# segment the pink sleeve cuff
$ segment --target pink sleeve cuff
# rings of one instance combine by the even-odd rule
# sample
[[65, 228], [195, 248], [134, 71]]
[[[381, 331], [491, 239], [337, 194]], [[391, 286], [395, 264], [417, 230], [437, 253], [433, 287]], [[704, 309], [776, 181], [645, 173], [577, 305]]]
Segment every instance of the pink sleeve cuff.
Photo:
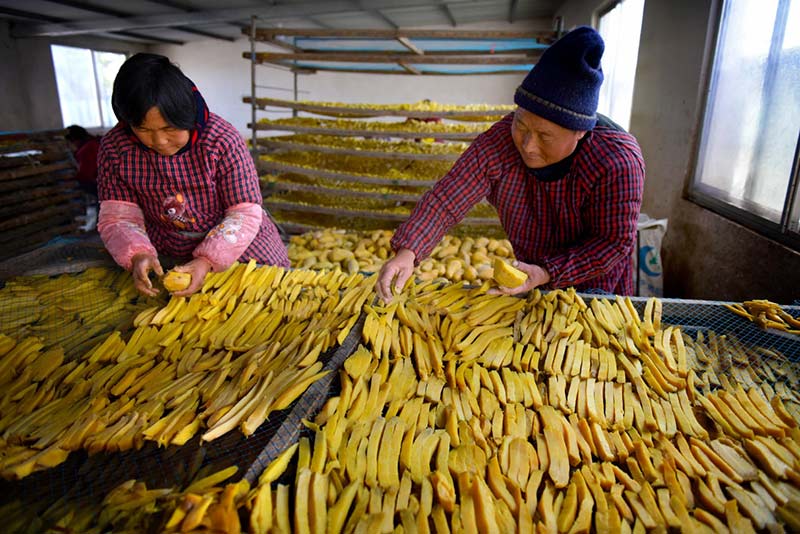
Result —
[[213, 272], [220, 272], [225, 270], [238, 260], [259, 232], [264, 214], [261, 205], [253, 203], [241, 203], [227, 209], [224, 219], [208, 233], [206, 237], [193, 252], [193, 257], [201, 257], [211, 262]]
[[105, 246], [115, 261], [126, 270], [130, 270], [132, 257], [140, 253], [147, 253], [157, 256], [157, 252], [151, 243], [146, 232], [143, 212], [139, 206], [131, 202], [111, 200], [105, 200], [100, 203], [100, 209], [98, 219], [98, 230]]

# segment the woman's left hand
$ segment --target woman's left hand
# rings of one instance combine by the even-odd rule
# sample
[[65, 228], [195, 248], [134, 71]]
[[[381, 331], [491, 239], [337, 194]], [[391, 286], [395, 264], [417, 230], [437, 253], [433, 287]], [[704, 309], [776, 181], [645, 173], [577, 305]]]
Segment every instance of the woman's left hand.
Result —
[[176, 266], [173, 270], [177, 272], [191, 273], [191, 284], [184, 290], [172, 293], [173, 296], [182, 297], [186, 297], [190, 296], [199, 290], [203, 286], [206, 275], [211, 270], [212, 266], [210, 262], [204, 258], [198, 257], [183, 265]]
[[528, 292], [540, 286], [547, 284], [550, 280], [550, 275], [546, 270], [538, 265], [524, 263], [516, 260], [511, 264], [518, 269], [524, 272], [528, 275], [526, 282], [514, 288], [500, 287], [489, 289], [487, 293], [492, 294], [514, 295]]

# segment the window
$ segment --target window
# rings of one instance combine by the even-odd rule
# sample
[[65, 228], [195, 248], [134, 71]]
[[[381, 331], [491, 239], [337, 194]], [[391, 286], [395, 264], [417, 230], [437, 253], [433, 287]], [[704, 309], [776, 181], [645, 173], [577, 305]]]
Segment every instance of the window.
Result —
[[693, 178], [688, 193], [692, 200], [736, 221], [795, 248], [800, 248], [800, 203], [798, 197], [798, 167], [800, 163], [800, 0], [727, 0], [720, 3], [714, 55], [711, 61]]
[[604, 74], [604, 82], [601, 87], [599, 96], [598, 111], [607, 116], [624, 128], [629, 129], [632, 101], [644, 4], [644, 0], [622, 0], [613, 3], [609, 8], [601, 12], [598, 21], [598, 31], [606, 42], [602, 63]]
[[86, 128], [111, 127], [117, 123], [111, 105], [113, 81], [120, 67], [126, 58], [125, 54], [96, 51], [89, 49], [52, 45], [51, 49], [55, 71], [62, 117], [64, 127], [75, 123]]

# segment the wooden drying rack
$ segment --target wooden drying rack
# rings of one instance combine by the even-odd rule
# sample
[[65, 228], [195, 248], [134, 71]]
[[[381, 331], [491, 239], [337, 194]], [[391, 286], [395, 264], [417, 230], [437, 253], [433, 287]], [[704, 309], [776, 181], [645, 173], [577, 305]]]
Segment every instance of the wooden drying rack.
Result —
[[[251, 62], [251, 94], [242, 99], [251, 105], [252, 148], [255, 157], [264, 150], [298, 150], [352, 156], [389, 158], [426, 161], [452, 161], [459, 156], [452, 154], [409, 153], [375, 150], [359, 150], [297, 143], [258, 137], [258, 132], [276, 131], [349, 137], [410, 139], [432, 138], [448, 141], [471, 141], [479, 134], [474, 132], [442, 133], [433, 131], [371, 130], [352, 128], [323, 128], [293, 125], [259, 124], [256, 117], [257, 111], [275, 107], [291, 109], [294, 115], [303, 112], [347, 118], [378, 117], [403, 117], [409, 119], [424, 119], [434, 117], [453, 120], [476, 120], [507, 115], [508, 109], [428, 111], [372, 108], [299, 102], [297, 96], [297, 76], [323, 70], [343, 72], [409, 74], [427, 74], [414, 65], [440, 65], [513, 66], [534, 64], [546, 45], [556, 41], [556, 31], [523, 32], [456, 30], [350, 30], [257, 28], [254, 18], [248, 31], [252, 48], [242, 55]], [[323, 169], [316, 169], [283, 163], [258, 160], [258, 170], [273, 173], [295, 173], [338, 181], [382, 186], [431, 187], [435, 182], [364, 176]], [[294, 100], [285, 100], [256, 97], [256, 67], [260, 64], [271, 64], [288, 68], [294, 75]], [[397, 41], [406, 51], [376, 51], [360, 52], [326, 51], [310, 46], [302, 47], [285, 39], [294, 37], [337, 40], [360, 39]], [[425, 52], [412, 39], [478, 40], [529, 39], [529, 43], [517, 50], [450, 50], [442, 52]], [[267, 199], [264, 204], [271, 209], [347, 217], [357, 217], [401, 222], [408, 215], [295, 204]], [[389, 195], [379, 192], [344, 190], [306, 184], [283, 184], [267, 186], [264, 191], [299, 191], [392, 201], [412, 202], [421, 198], [421, 193]], [[462, 225], [498, 225], [497, 218], [465, 218]], [[393, 64], [401, 66], [402, 70], [377, 70], [358, 67], [366, 63]], [[256, 52], [256, 45], [261, 42], [282, 48], [288, 52]], [[297, 63], [303, 61], [340, 63], [336, 68], [318, 64], [309, 69]]]
[[75, 180], [75, 163], [64, 139], [65, 130], [49, 130], [36, 132], [0, 135], [0, 239], [1, 259], [7, 259], [42, 245], [54, 237], [72, 234], [80, 227], [75, 218], [83, 209], [78, 201], [81, 196]]

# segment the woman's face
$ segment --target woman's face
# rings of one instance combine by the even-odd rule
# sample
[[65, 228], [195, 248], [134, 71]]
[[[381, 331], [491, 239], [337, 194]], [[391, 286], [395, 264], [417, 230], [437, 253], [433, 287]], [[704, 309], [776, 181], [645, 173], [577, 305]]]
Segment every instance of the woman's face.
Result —
[[132, 131], [143, 144], [161, 155], [168, 156], [174, 155], [188, 143], [190, 136], [190, 131], [186, 130], [178, 129], [170, 125], [164, 118], [157, 107], [152, 107], [146, 114], [140, 125], [131, 127]]
[[542, 168], [562, 160], [571, 154], [575, 149], [579, 140], [585, 135], [586, 131], [573, 131], [545, 119], [522, 108], [518, 107], [515, 112], [511, 128], [513, 141], [527, 167], [534, 169]]

